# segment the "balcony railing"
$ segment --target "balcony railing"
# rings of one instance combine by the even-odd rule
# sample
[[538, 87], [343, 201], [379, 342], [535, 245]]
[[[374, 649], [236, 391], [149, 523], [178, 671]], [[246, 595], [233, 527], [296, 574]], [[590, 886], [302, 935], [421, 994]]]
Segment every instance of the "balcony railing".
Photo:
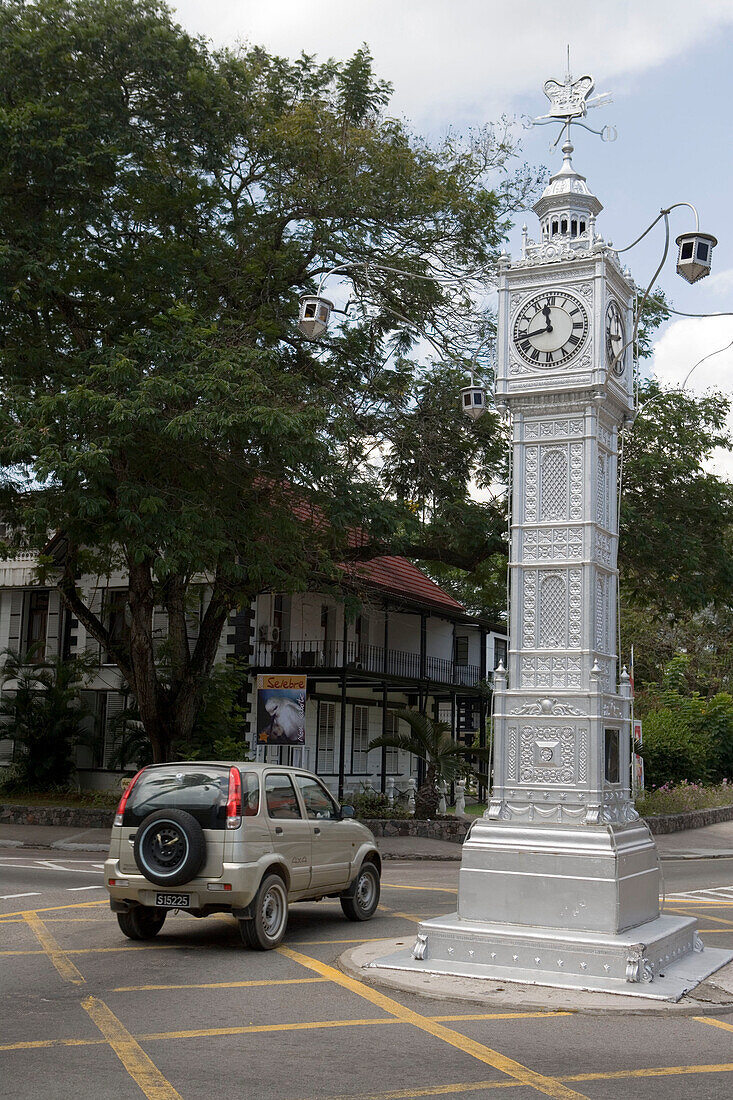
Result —
[[[304, 670], [318, 668], [341, 669], [344, 664], [344, 641], [302, 640], [281, 641], [274, 643], [259, 643], [256, 648], [256, 662], [259, 667]], [[345, 662], [347, 669], [410, 679], [422, 679], [420, 653], [389, 649], [378, 646], [362, 644], [357, 641], [350, 641], [346, 643]], [[479, 681], [480, 671], [479, 666], [458, 664], [448, 659], [426, 656], [425, 661], [424, 678], [435, 682], [472, 687]]]

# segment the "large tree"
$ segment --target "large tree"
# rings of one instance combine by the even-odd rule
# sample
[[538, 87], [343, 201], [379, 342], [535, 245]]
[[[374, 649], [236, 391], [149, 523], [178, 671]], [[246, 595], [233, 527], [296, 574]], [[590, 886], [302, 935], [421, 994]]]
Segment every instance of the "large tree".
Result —
[[644, 607], [673, 621], [712, 606], [728, 604], [733, 586], [733, 486], [707, 468], [715, 448], [731, 446], [726, 421], [730, 401], [718, 392], [699, 397], [676, 390], [664, 390], [653, 380], [640, 387], [638, 416], [625, 435], [623, 452], [619, 562], [622, 592], [627, 604]]
[[[473, 509], [471, 547], [456, 545], [456, 509], [466, 504], [465, 469], [425, 517], [416, 514], [397, 466], [384, 463], [429, 371], [407, 356], [422, 335], [454, 362], [490, 335], [490, 324], [474, 305], [489, 278], [510, 210], [523, 205], [535, 182], [526, 170], [506, 171], [511, 150], [503, 128], [432, 148], [384, 113], [390, 87], [374, 77], [366, 47], [345, 63], [283, 60], [256, 49], [216, 52], [183, 31], [156, 0], [3, 0], [0, 9], [0, 461], [3, 472], [0, 508], [17, 535], [7, 545], [41, 546], [53, 531], [63, 552], [46, 563], [69, 608], [111, 654], [134, 694], [157, 760], [191, 730], [227, 613], [264, 588], [295, 590], [336, 577], [339, 561], [389, 550], [418, 553], [469, 568], [497, 548], [496, 515]], [[296, 328], [298, 296], [332, 268], [349, 263], [355, 297], [350, 320], [320, 345], [307, 344]], [[130, 642], [111, 637], [77, 585], [82, 574], [105, 576], [118, 567], [129, 575]], [[206, 576], [211, 594], [194, 647], [185, 629], [190, 586]], [[155, 605], [168, 610], [168, 666], [156, 667], [151, 625]], [[464, 449], [491, 447], [492, 421], [470, 440], [455, 403], [451, 422]], [[348, 532], [363, 531], [358, 548]]]

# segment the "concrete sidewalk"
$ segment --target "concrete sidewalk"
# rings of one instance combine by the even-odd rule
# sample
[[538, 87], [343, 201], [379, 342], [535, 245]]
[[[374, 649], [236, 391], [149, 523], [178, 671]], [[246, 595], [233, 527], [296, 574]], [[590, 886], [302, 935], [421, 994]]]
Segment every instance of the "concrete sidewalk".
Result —
[[[50, 849], [58, 851], [106, 852], [109, 846], [109, 828], [92, 828], [81, 830], [77, 827], [1, 824], [0, 829], [0, 849]], [[662, 860], [733, 858], [733, 821], [657, 836], [655, 840]], [[461, 844], [418, 837], [377, 837], [377, 844], [384, 860], [446, 860], [461, 861]]]

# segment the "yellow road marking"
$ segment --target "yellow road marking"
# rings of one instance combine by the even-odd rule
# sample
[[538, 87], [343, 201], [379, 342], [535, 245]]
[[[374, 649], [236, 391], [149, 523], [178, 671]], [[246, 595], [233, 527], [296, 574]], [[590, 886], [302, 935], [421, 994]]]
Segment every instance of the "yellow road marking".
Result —
[[105, 1003], [91, 995], [82, 1002], [82, 1006], [110, 1045], [131, 1077], [149, 1100], [181, 1100], [180, 1095], [158, 1069], [117, 1017], [111, 1011]]
[[[183, 942], [174, 944], [145, 944], [129, 943], [116, 947], [92, 948], [72, 948], [66, 949], [65, 954], [72, 955], [103, 953], [130, 952], [147, 950], [202, 949], [204, 945], [199, 949], [199, 945]], [[0, 951], [0, 957], [13, 956], [36, 955], [45, 953], [34, 949], [18, 949], [14, 950]]]
[[29, 911], [37, 913], [44, 913], [72, 909], [96, 907], [103, 905], [109, 905], [108, 899], [83, 903], [71, 903], [67, 905], [61, 905], [52, 907], [38, 908], [31, 910], [16, 911], [2, 914], [2, 918], [17, 917], [23, 917], [24, 913]]
[[[411, 1100], [418, 1097], [448, 1095], [456, 1093], [521, 1087], [521, 1082], [514, 1080], [506, 1081], [482, 1081], [460, 1082], [445, 1085], [421, 1086], [379, 1093], [358, 1094], [352, 1093], [318, 1097], [313, 1100]], [[573, 1083], [640, 1077], [645, 1076], [658, 1077], [704, 1073], [721, 1073], [733, 1071], [733, 1063], [685, 1066], [657, 1067], [645, 1069], [602, 1072], [559, 1076], [553, 1080]]]
[[445, 892], [453, 894], [457, 894], [457, 889], [433, 886], [420, 886], [400, 884], [393, 884], [382, 881], [381, 886], [382, 890], [389, 889], [410, 890], [428, 892]]
[[359, 944], [369, 942], [376, 942], [380, 940], [387, 940], [387, 937], [369, 937], [365, 938], [339, 939], [322, 939], [298, 940], [288, 941], [298, 946], [307, 945], [314, 945], [351, 944], [355, 943]]
[[211, 983], [181, 984], [155, 984], [127, 987], [116, 987], [111, 991], [115, 992], [158, 991], [188, 989], [209, 989], [255, 987], [323, 983], [328, 980], [324, 978], [316, 977], [312, 978], [257, 980]]
[[85, 980], [81, 973], [63, 950], [35, 912], [28, 911], [23, 914], [24, 919], [33, 932], [42, 947], [43, 951], [49, 958], [57, 971], [63, 979], [74, 984], [83, 984]]
[[277, 950], [282, 954], [305, 967], [331, 979], [335, 983], [358, 995], [396, 1018], [438, 1038], [483, 1063], [489, 1065], [537, 1091], [560, 1100], [588, 1100], [578, 1093], [567, 1088], [561, 1083], [534, 1071], [514, 1060], [484, 1045], [406, 1007], [386, 995], [351, 978], [332, 967], [281, 945]]
[[710, 1017], [692, 1017], [697, 1022], [703, 1023], [727, 1031], [733, 1031], [733, 1025]]
[[[727, 934], [733, 933], [733, 928], [698, 928], [697, 931], [701, 934], [705, 933], [724, 934], [729, 933]], [[706, 918], [709, 919], [714, 919], [712, 918]]]
[[692, 899], [673, 897], [666, 897], [666, 903], [672, 902], [676, 905], [683, 905], [688, 908], [697, 906], [706, 905], [716, 907], [726, 907], [733, 906], [733, 901], [697, 898]]
[[[392, 1017], [378, 1017], [359, 1019], [293, 1022], [289, 1023], [246, 1025], [212, 1029], [192, 1029], [170, 1032], [145, 1033], [134, 1037], [139, 1042], [197, 1038], [209, 1038], [258, 1033], [354, 1027], [400, 1025], [405, 1021]], [[426, 1017], [438, 1022], [489, 1020], [502, 1020], [529, 1019], [573, 1015], [567, 1012], [507, 1012], [502, 1013], [474, 1014]], [[58, 1046], [82, 1046], [103, 1044], [105, 1039], [64, 1039], [30, 1040], [0, 1045], [0, 1051], [36, 1049]], [[328, 979], [314, 979], [318, 981], [325, 981]]]
[[[733, 928], [733, 921], [717, 917], [709, 913], [700, 914], [700, 919], [708, 920], [728, 926]], [[683, 913], [683, 910], [676, 908], [669, 911]]]
[[71, 1046], [69, 1047], [96, 1045], [105, 1045], [106, 1039], [93, 1039], [57, 1038], [59, 1039], [35, 1040], [30, 1040], [0, 1045], [0, 1052], [22, 1050], [42, 1049], [56, 1047]]

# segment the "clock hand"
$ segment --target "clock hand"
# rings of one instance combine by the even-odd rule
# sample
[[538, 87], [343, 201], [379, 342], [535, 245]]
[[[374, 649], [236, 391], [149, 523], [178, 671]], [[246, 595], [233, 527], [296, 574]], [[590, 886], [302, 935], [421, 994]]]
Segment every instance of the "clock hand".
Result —
[[524, 335], [528, 338], [538, 335], [547, 333], [553, 331], [553, 326], [548, 322], [545, 328], [533, 330], [532, 332], [528, 332]]

